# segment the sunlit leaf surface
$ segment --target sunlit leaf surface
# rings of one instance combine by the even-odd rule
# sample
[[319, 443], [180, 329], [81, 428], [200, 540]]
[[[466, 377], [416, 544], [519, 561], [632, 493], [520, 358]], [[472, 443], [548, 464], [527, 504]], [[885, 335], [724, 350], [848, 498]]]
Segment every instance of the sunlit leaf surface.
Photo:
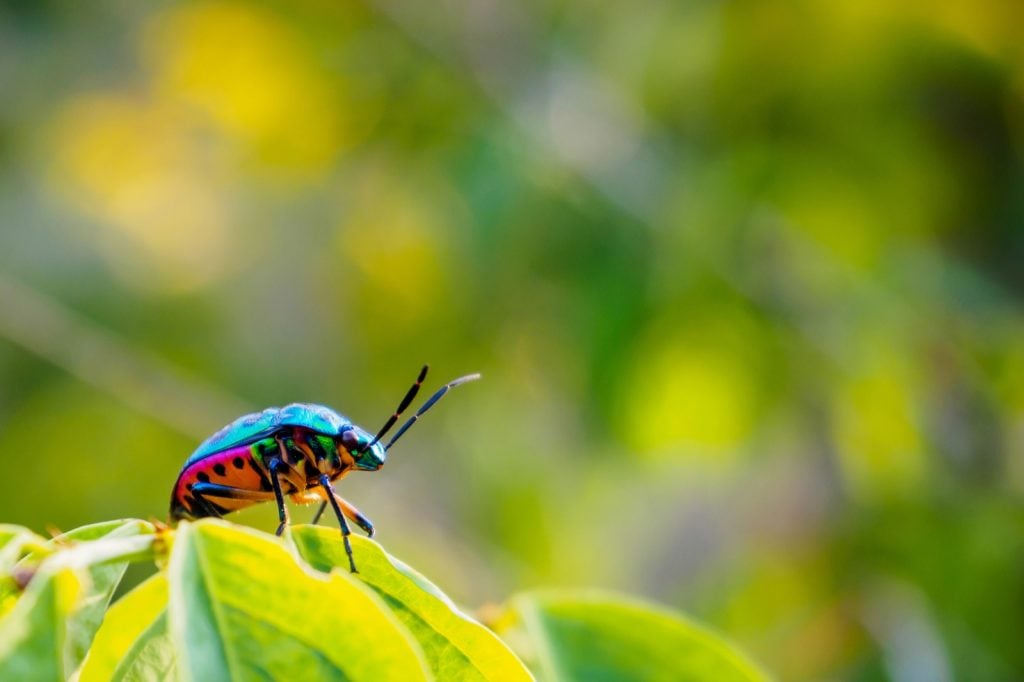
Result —
[[0, 572], [9, 571], [21, 558], [27, 552], [34, 548], [39, 548], [45, 545], [46, 540], [28, 529], [18, 526], [3, 523], [0, 527]]
[[172, 680], [175, 674], [175, 656], [166, 626], [167, 582], [163, 574], [157, 574], [130, 591], [109, 608], [82, 668], [79, 682], [105, 682], [113, 680]]
[[520, 595], [512, 600], [508, 612], [498, 621], [499, 630], [529, 662], [543, 682], [628, 682], [673, 681], [762, 682], [768, 679], [750, 661], [718, 636], [672, 612], [605, 594], [584, 592], [539, 592]]
[[283, 544], [263, 534], [240, 529], [221, 522], [207, 521], [179, 526], [168, 571], [170, 593], [168, 613], [171, 638], [179, 654], [180, 674], [184, 680], [275, 679], [333, 680], [406, 680], [430, 679], [425, 660], [415, 640], [380, 598], [356, 579], [339, 572], [326, 576], [301, 566]]
[[67, 649], [66, 624], [80, 600], [82, 585], [79, 578], [71, 569], [63, 569], [53, 574], [44, 572], [37, 574], [12, 610], [0, 622], [0, 680], [17, 680], [21, 682], [49, 682], [66, 678], [73, 669]]
[[[76, 667], [82, 662], [104, 617], [104, 613], [114, 592], [127, 569], [128, 561], [138, 548], [144, 552], [148, 546], [148, 538], [142, 538], [140, 543], [116, 542], [117, 539], [152, 535], [154, 526], [146, 522], [135, 520], [120, 520], [81, 527], [54, 539], [51, 544], [57, 546], [68, 542], [73, 543], [74, 553], [80, 557], [76, 563], [87, 567], [88, 573], [87, 588], [71, 619], [68, 629], [70, 664]], [[102, 538], [106, 542], [88, 542]]]
[[[108, 603], [131, 559], [150, 554], [153, 541], [151, 524], [134, 520], [106, 522], [80, 528], [41, 544], [31, 541], [32, 549], [8, 574], [5, 587], [9, 592], [12, 584], [26, 583], [25, 593], [10, 609], [0, 624], [8, 633], [3, 639], [5, 665], [17, 671], [23, 666], [44, 671], [50, 665], [65, 677], [73, 673], [81, 663], [104, 616]], [[47, 656], [47, 661], [31, 662], [41, 655]], [[16, 677], [6, 677], [0, 673], [0, 679], [21, 679]], [[48, 641], [47, 645], [40, 650], [40, 641]], [[40, 633], [46, 630], [45, 639]]]
[[[436, 678], [440, 680], [529, 680], [530, 675], [513, 653], [493, 633], [458, 610], [439, 590], [420, 575], [389, 557], [376, 542], [352, 535], [352, 542], [361, 580], [374, 589], [419, 641]], [[291, 528], [291, 536], [301, 556], [316, 569], [348, 571], [348, 561], [340, 535], [336, 529], [311, 526]]]

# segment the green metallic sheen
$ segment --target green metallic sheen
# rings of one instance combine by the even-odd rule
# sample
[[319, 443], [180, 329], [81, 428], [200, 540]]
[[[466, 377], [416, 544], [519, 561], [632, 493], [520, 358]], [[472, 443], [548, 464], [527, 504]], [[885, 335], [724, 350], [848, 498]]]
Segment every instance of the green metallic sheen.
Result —
[[320, 434], [332, 436], [338, 436], [344, 430], [352, 427], [351, 421], [326, 406], [314, 404], [294, 403], [280, 409], [278, 416], [278, 425], [283, 426], [293, 426], [306, 428]]
[[347, 428], [353, 428], [352, 423], [346, 418], [327, 407], [315, 404], [294, 403], [281, 408], [269, 408], [240, 417], [210, 437], [198, 447], [185, 463], [185, 468], [203, 458], [234, 447], [254, 443], [273, 434], [283, 427], [302, 427], [330, 437], [336, 437]]

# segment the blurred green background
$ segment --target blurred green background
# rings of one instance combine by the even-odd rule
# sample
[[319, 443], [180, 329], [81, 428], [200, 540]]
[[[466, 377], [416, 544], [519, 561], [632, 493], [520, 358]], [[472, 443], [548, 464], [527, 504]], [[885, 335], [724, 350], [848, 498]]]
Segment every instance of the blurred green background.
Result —
[[[425, 361], [434, 367], [429, 386], [477, 370], [485, 380], [458, 389], [410, 433], [376, 476], [352, 475], [339, 488], [377, 523], [381, 542], [468, 605], [498, 602], [515, 590], [538, 585], [592, 585], [631, 591], [683, 609], [724, 631], [784, 680], [1007, 680], [1024, 678], [1024, 100], [1024, 9], [1016, 2], [687, 2], [609, 3], [457, 1], [149, 3], [29, 1], [0, 4], [0, 487], [0, 519], [42, 530], [125, 516], [165, 518], [172, 482], [197, 442], [244, 411], [298, 400], [328, 403], [371, 431], [382, 423]], [[271, 530], [275, 511], [266, 505], [236, 519]]]

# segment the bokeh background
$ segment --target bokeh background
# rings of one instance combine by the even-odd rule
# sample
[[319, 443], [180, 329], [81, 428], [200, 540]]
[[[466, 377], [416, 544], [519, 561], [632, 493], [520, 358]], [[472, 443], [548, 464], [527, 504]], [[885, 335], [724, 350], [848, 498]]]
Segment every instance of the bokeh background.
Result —
[[[722, 630], [784, 680], [1007, 680], [1024, 678], [1024, 210], [1024, 10], [1016, 2], [582, 2], [466, 0], [130, 3], [25, 0], [0, 4], [0, 492], [0, 520], [44, 529], [128, 516], [164, 518], [171, 486], [184, 459], [206, 435], [245, 411], [297, 400], [327, 403], [372, 431], [387, 417], [424, 361], [434, 367], [430, 385], [477, 370], [486, 380], [456, 390], [402, 441], [381, 473], [347, 478], [341, 490], [376, 522], [382, 543], [469, 606], [499, 602], [515, 590], [542, 585], [590, 585], [629, 591], [679, 608]], [[236, 515], [241, 522], [272, 529], [275, 510], [265, 507]]]

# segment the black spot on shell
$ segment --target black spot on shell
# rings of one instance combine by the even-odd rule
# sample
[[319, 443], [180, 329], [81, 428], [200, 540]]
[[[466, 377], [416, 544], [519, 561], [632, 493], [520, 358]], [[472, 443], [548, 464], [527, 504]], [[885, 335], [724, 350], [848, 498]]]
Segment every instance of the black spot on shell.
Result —
[[225, 467], [222, 463], [218, 463], [213, 466], [213, 470], [218, 476], [222, 477], [226, 475], [226, 471]]
[[245, 463], [242, 457], [235, 457], [232, 461], [233, 466], [237, 469], [241, 469], [244, 467]]
[[204, 472], [199, 472], [197, 475], [197, 479], [202, 482], [207, 484], [210, 480], [209, 476]]

